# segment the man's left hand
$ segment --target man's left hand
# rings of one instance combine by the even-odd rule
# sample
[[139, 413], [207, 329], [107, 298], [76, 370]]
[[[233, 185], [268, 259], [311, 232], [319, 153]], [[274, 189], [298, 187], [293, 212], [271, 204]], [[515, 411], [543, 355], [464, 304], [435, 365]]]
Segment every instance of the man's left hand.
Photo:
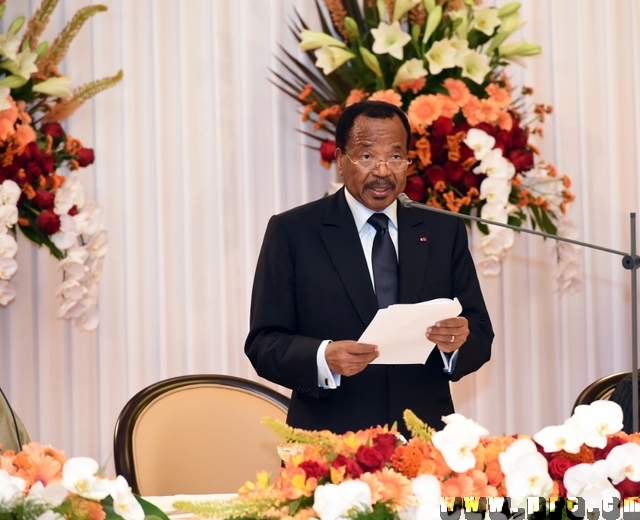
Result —
[[427, 329], [426, 338], [430, 341], [436, 344], [441, 351], [447, 353], [451, 353], [460, 348], [466, 341], [470, 333], [467, 319], [461, 316], [439, 321], [434, 326]]

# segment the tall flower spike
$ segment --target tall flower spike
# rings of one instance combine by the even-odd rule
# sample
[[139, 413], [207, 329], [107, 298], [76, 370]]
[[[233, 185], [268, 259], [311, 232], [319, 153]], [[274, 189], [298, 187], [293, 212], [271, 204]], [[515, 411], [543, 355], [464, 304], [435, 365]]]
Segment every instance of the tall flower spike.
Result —
[[80, 9], [66, 26], [60, 34], [54, 41], [49, 49], [39, 62], [39, 72], [48, 77], [55, 74], [56, 67], [65, 56], [70, 44], [78, 33], [84, 24], [90, 17], [99, 12], [106, 11], [107, 7], [103, 5], [93, 5]]
[[324, 0], [327, 8], [329, 12], [334, 25], [336, 29], [340, 34], [345, 41], [349, 40], [347, 31], [345, 27], [344, 20], [348, 15], [348, 14], [341, 0]]
[[26, 42], [28, 42], [30, 50], [34, 51], [38, 43], [38, 39], [46, 27], [52, 13], [60, 0], [44, 0], [29, 22], [27, 30], [23, 36], [20, 48]]
[[427, 441], [430, 441], [432, 436], [435, 431], [434, 429], [430, 427], [415, 415], [416, 414], [408, 409], [403, 412], [403, 418], [408, 429], [414, 437]]

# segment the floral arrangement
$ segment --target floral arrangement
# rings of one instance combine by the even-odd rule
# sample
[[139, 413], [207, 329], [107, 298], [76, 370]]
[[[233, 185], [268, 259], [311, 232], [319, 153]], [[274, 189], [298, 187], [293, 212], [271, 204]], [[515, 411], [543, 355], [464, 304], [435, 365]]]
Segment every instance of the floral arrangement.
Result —
[[152, 515], [160, 519], [167, 520], [167, 516], [154, 505], [133, 495], [124, 477], [119, 476], [115, 479], [108, 479], [101, 475], [98, 463], [92, 459], [84, 457], [66, 459], [63, 453], [50, 446], [44, 446], [38, 443], [28, 443], [19, 453], [9, 450], [0, 455], [0, 517], [5, 518], [51, 520], [64, 518], [101, 520], [108, 518], [131, 520], [140, 520]]
[[547, 513], [559, 504], [575, 512], [578, 502], [590, 511], [613, 498], [635, 503], [640, 495], [640, 434], [627, 435], [622, 431], [622, 409], [611, 401], [597, 401], [589, 405], [580, 405], [564, 424], [545, 428], [532, 437], [522, 435], [489, 437], [486, 429], [459, 414], [444, 417], [445, 427], [436, 433], [408, 410], [403, 417], [413, 437], [406, 443], [393, 427], [379, 427], [339, 435], [295, 429], [270, 419], [265, 421], [287, 441], [295, 443], [298, 448], [284, 458], [284, 466], [274, 480], [265, 472], [258, 472], [256, 481], [246, 483], [236, 498], [224, 501], [199, 503], [177, 502], [173, 507], [202, 516], [221, 519], [240, 518], [281, 518], [333, 520], [348, 518], [440, 519], [440, 512], [462, 507], [476, 511], [482, 508], [501, 512], [505, 506], [514, 512], [520, 509], [537, 511], [541, 500], [548, 506]]
[[[574, 227], [565, 215], [574, 196], [569, 189], [571, 180], [539, 157], [539, 150], [534, 141], [543, 135], [541, 124], [552, 108], [528, 101], [533, 89], [513, 87], [505, 70], [508, 63], [541, 53], [541, 47], [532, 43], [507, 41], [523, 24], [519, 16], [520, 3], [509, 3], [500, 8], [483, 7], [480, 0], [324, 0], [324, 9], [317, 5], [323, 31], [310, 30], [299, 15], [292, 28], [307, 56], [300, 60], [286, 51], [283, 62], [288, 75], [276, 74], [278, 87], [303, 105], [302, 120], [312, 123], [313, 132], [304, 132], [317, 142], [323, 164], [328, 167], [334, 159], [336, 122], [345, 107], [365, 99], [389, 102], [403, 109], [407, 114], [412, 130], [406, 193], [411, 199], [454, 212], [474, 213], [483, 218], [520, 227], [526, 223], [547, 233], [567, 236], [574, 233]], [[484, 256], [477, 265], [484, 274], [497, 274], [514, 238], [513, 230], [477, 223], [484, 236], [479, 245]], [[575, 288], [578, 271], [573, 247], [558, 248], [559, 263], [558, 278], [562, 288]]]
[[[98, 324], [97, 303], [98, 285], [107, 248], [107, 233], [101, 222], [101, 208], [93, 201], [86, 199], [78, 172], [94, 162], [94, 151], [64, 131], [61, 123], [89, 98], [120, 81], [123, 73], [91, 82], [72, 90], [70, 78], [61, 75], [58, 68], [71, 42], [86, 21], [96, 13], [106, 10], [105, 6], [93, 5], [80, 9], [53, 42], [38, 41], [59, 0], [44, 0], [26, 26], [24, 17], [17, 18], [0, 37], [0, 305], [6, 306], [16, 297], [16, 290], [11, 281], [18, 267], [15, 258], [18, 250], [17, 235], [18, 229], [29, 240], [48, 249], [60, 262], [63, 280], [57, 291], [60, 300], [59, 317], [72, 320], [81, 330], [94, 330]], [[4, 15], [6, 4], [0, 0], [0, 18]]]

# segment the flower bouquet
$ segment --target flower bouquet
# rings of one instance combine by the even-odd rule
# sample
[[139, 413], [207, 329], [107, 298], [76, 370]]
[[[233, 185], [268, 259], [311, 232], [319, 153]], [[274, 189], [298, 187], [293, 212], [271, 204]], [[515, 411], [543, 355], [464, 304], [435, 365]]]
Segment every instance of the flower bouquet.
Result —
[[0, 517], [11, 519], [25, 519], [52, 520], [64, 518], [101, 520], [107, 518], [130, 520], [139, 520], [153, 516], [159, 519], [168, 520], [166, 515], [154, 505], [133, 495], [124, 477], [119, 476], [114, 480], [101, 476], [98, 463], [92, 459], [84, 457], [66, 459], [63, 453], [49, 446], [43, 446], [38, 443], [28, 443], [18, 454], [11, 450], [0, 455]]
[[[65, 132], [61, 123], [89, 98], [120, 81], [123, 73], [91, 82], [72, 90], [70, 78], [61, 75], [58, 68], [71, 42], [86, 21], [96, 13], [106, 10], [105, 6], [93, 5], [80, 9], [53, 42], [38, 41], [59, 0], [44, 0], [25, 27], [25, 17], [16, 18], [0, 37], [0, 305], [6, 306], [16, 297], [16, 290], [10, 281], [17, 269], [17, 231], [39, 246], [45, 246], [60, 262], [64, 279], [57, 292], [61, 300], [58, 317], [73, 320], [82, 330], [94, 330], [98, 324], [97, 306], [98, 284], [107, 247], [107, 234], [101, 223], [101, 209], [95, 202], [86, 199], [78, 174], [79, 170], [94, 163], [94, 152]], [[4, 14], [6, 7], [4, 0], [0, 0], [0, 19]]]
[[[574, 228], [565, 216], [568, 205], [574, 198], [568, 176], [559, 174], [554, 166], [542, 160], [534, 140], [543, 134], [541, 123], [552, 107], [530, 103], [531, 88], [513, 88], [505, 69], [508, 64], [542, 52], [539, 46], [525, 42], [511, 43], [507, 41], [523, 24], [519, 16], [520, 3], [513, 2], [498, 8], [481, 6], [478, 0], [324, 0], [324, 9], [317, 3], [322, 31], [311, 30], [298, 14], [292, 28], [306, 54], [301, 60], [285, 50], [281, 61], [288, 74], [276, 74], [276, 86], [303, 105], [302, 120], [312, 123], [313, 132], [304, 132], [316, 142], [325, 167], [335, 158], [335, 123], [346, 106], [365, 99], [385, 101], [400, 107], [407, 113], [412, 131], [409, 156], [413, 161], [408, 170], [406, 193], [411, 199], [434, 206], [520, 227], [527, 224], [548, 233], [569, 236]], [[497, 274], [507, 251], [513, 244], [514, 232], [508, 229], [478, 223], [478, 227], [484, 236], [479, 245], [485, 257], [477, 264], [484, 274]], [[559, 261], [558, 279], [562, 288], [572, 288], [578, 278], [574, 247], [558, 248]]]
[[246, 483], [234, 499], [218, 502], [199, 503], [177, 502], [173, 507], [202, 516], [221, 519], [242, 518], [282, 518], [334, 520], [345, 518], [438, 520], [441, 514], [463, 507], [468, 511], [503, 512], [509, 514], [541, 512], [548, 514], [559, 508], [584, 516], [584, 511], [615, 504], [613, 499], [624, 500], [624, 508], [635, 507], [640, 495], [640, 434], [628, 435], [622, 432], [622, 409], [611, 401], [597, 401], [592, 404], [578, 406], [571, 418], [561, 425], [544, 428], [531, 438], [523, 435], [489, 437], [486, 429], [459, 414], [444, 417], [445, 427], [436, 433], [408, 410], [403, 417], [413, 437], [407, 442], [401, 438], [393, 427], [379, 427], [339, 435], [295, 429], [270, 419], [265, 421], [286, 440], [299, 444], [300, 449], [285, 458], [285, 466], [273, 480], [266, 472], [258, 472], [256, 481]]

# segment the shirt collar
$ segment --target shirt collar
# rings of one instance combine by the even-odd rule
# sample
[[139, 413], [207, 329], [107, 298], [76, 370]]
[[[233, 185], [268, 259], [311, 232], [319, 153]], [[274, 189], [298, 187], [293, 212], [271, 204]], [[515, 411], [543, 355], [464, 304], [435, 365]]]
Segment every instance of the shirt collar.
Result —
[[[353, 215], [358, 233], [360, 233], [371, 215], [376, 212], [365, 206], [354, 197], [345, 186], [344, 191], [346, 200]], [[396, 229], [398, 229], [397, 220], [397, 199], [394, 199], [394, 201], [382, 211], [389, 219], [391, 224]]]

